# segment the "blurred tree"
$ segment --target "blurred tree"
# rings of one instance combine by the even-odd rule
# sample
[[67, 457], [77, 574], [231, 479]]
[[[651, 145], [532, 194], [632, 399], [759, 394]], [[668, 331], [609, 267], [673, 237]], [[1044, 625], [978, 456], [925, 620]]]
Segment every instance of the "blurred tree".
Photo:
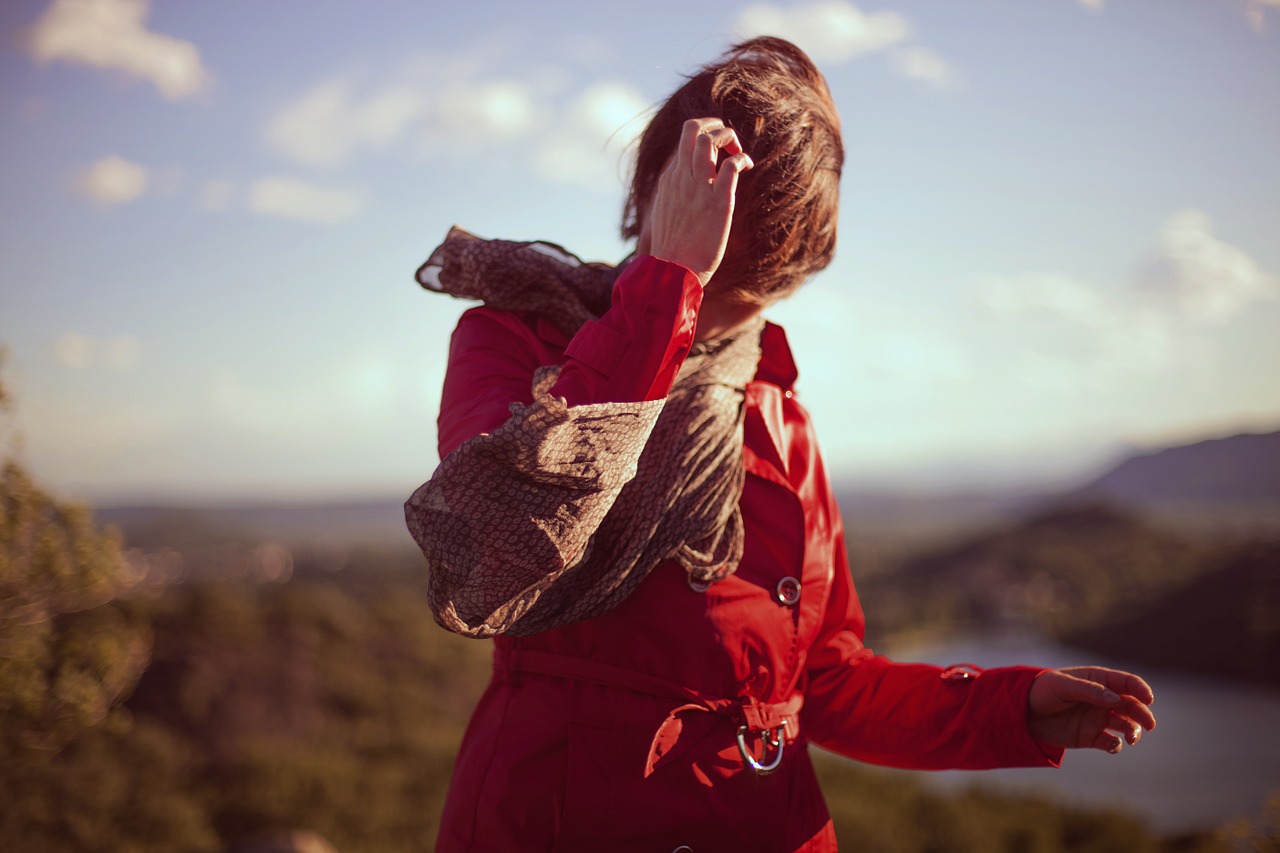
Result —
[[0, 544], [0, 760], [14, 760], [21, 751], [57, 749], [76, 734], [103, 721], [113, 706], [126, 696], [148, 663], [150, 648], [148, 631], [110, 603], [132, 580], [115, 531], [96, 527], [87, 507], [59, 502], [43, 491], [12, 458], [11, 401], [0, 378]]

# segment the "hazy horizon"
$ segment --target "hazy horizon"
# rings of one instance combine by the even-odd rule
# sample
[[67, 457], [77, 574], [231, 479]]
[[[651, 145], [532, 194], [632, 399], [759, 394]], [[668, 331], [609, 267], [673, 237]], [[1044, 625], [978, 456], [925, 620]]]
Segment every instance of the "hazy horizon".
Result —
[[[1022, 457], [990, 458], [961, 457], [869, 476], [836, 472], [831, 483], [837, 495], [945, 497], [968, 494], [1010, 497], [1048, 495], [1069, 492], [1098, 478], [1126, 459], [1174, 447], [1244, 435], [1280, 432], [1279, 428], [1197, 436], [1185, 441], [1156, 445], [1117, 444], [1088, 450], [1065, 449], [1031, 460]], [[215, 491], [147, 490], [105, 490], [63, 494], [102, 508], [154, 507], [223, 508], [334, 506], [376, 504], [402, 501], [417, 484], [407, 491], [392, 485], [356, 485], [346, 488], [300, 490], [295, 488]]]

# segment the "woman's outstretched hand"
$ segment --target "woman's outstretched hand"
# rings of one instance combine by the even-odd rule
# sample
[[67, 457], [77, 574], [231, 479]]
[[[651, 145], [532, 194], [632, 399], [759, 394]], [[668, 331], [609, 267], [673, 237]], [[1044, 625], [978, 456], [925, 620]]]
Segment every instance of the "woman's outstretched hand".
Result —
[[1143, 730], [1152, 731], [1157, 723], [1149, 707], [1155, 701], [1151, 688], [1139, 676], [1100, 667], [1074, 667], [1044, 672], [1033, 681], [1028, 700], [1028, 728], [1033, 737], [1044, 746], [1062, 748], [1093, 748], [1115, 753], [1120, 751], [1125, 740], [1131, 745], [1139, 742]]
[[[742, 149], [736, 133], [716, 117], [686, 120], [678, 146], [659, 179], [646, 224], [648, 243], [639, 247], [642, 252], [683, 265], [692, 271], [705, 287], [723, 259], [732, 220], [738, 176], [753, 167], [753, 161]], [[716, 166], [721, 152], [725, 155]]]

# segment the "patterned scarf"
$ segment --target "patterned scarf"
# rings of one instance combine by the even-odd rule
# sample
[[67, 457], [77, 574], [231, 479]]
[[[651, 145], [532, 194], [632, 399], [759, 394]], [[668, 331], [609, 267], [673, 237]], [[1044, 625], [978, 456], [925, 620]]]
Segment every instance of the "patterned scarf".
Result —
[[[440, 625], [467, 636], [527, 635], [606, 613], [622, 602], [657, 565], [673, 559], [687, 571], [691, 585], [701, 588], [734, 572], [742, 555], [743, 531], [739, 502], [744, 482], [743, 451], [744, 390], [759, 365], [762, 321], [756, 320], [727, 339], [694, 344], [666, 400], [637, 403], [603, 403], [570, 407], [548, 393], [559, 374], [559, 365], [541, 367], [533, 378], [533, 404], [512, 404], [512, 418], [491, 433], [473, 437], [444, 459], [434, 475], [406, 503], [406, 522], [429, 563], [428, 597]], [[417, 273], [417, 280], [428, 290], [479, 300], [494, 308], [539, 314], [570, 335], [608, 309], [618, 267], [582, 261], [553, 243], [482, 240], [455, 227]]]

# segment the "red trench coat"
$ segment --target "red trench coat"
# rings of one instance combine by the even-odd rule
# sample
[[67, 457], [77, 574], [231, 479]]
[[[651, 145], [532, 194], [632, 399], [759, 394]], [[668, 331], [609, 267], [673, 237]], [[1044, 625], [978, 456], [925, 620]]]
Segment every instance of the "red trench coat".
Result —
[[[875, 764], [924, 769], [1056, 765], [1062, 752], [1040, 748], [1026, 730], [1027, 693], [1039, 670], [1019, 667], [975, 672], [892, 662], [863, 647], [864, 617], [849, 573], [841, 521], [807, 414], [793, 394], [796, 370], [782, 330], [769, 324], [762, 338], [763, 357], [746, 394], [744, 520], [745, 554], [736, 573], [702, 592], [691, 587], [682, 568], [660, 565], [621, 606], [605, 615], [523, 638], [496, 637], [493, 679], [475, 711], [458, 755], [437, 844], [437, 851], [675, 851], [835, 851], [832, 826], [808, 756], [809, 743]], [[569, 340], [545, 320], [480, 307], [466, 312], [454, 333], [439, 419], [441, 458], [467, 439], [505, 422], [511, 401], [530, 402], [531, 376], [539, 364], [565, 364], [553, 392], [573, 404], [665, 397], [693, 338], [702, 289], [684, 268], [646, 256], [635, 262], [618, 278], [610, 311]], [[747, 765], [746, 754], [763, 766], [777, 761], [777, 770], [764, 776]]]

